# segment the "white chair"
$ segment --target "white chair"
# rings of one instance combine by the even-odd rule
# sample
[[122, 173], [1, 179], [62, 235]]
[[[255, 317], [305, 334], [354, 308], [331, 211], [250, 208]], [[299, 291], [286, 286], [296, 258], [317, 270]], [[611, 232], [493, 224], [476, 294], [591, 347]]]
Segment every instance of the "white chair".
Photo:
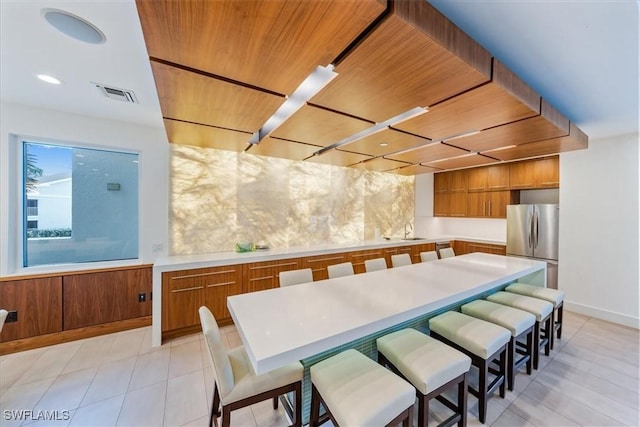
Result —
[[439, 259], [436, 251], [429, 251], [427, 252], [420, 252], [421, 262], [426, 262], [435, 260]]
[[386, 260], [383, 258], [377, 258], [375, 259], [365, 260], [364, 265], [365, 263], [365, 270], [366, 272], [370, 272], [380, 270], [387, 269]]
[[311, 268], [307, 268], [305, 269], [294, 270], [284, 271], [279, 273], [279, 277], [280, 287], [282, 287], [305, 283], [313, 282], [313, 274]]
[[455, 255], [454, 249], [449, 247], [445, 248], [440, 249], [439, 254], [441, 259], [452, 257], [456, 256]]
[[328, 276], [331, 280], [331, 278], [336, 278], [345, 276], [354, 275], [354, 271], [353, 266], [351, 262], [346, 262], [342, 263], [328, 266], [327, 268], [328, 272]]
[[222, 404], [222, 427], [230, 426], [231, 411], [254, 404], [267, 399], [273, 399], [274, 410], [278, 407], [278, 396], [291, 392], [295, 393], [294, 426], [299, 427], [301, 423], [303, 367], [298, 361], [261, 375], [254, 374], [244, 347], [240, 346], [228, 351], [222, 341], [217, 323], [211, 311], [203, 305], [199, 310], [202, 328], [207, 348], [215, 375], [215, 385], [210, 420], [210, 427], [217, 424], [217, 419], [220, 415], [219, 408]]
[[402, 254], [392, 255], [391, 258], [393, 268], [409, 265], [413, 264], [412, 263], [411, 258], [409, 254], [404, 253]]
[[320, 416], [320, 405], [324, 406], [327, 415], [335, 426], [395, 426], [402, 422], [404, 427], [412, 426], [415, 395], [414, 387], [406, 381], [354, 349], [350, 349], [310, 366], [310, 374], [312, 385], [309, 427], [319, 426]]
[[8, 314], [8, 311], [3, 309], [1, 310], [0, 311], [0, 332], [1, 332], [5, 321]]

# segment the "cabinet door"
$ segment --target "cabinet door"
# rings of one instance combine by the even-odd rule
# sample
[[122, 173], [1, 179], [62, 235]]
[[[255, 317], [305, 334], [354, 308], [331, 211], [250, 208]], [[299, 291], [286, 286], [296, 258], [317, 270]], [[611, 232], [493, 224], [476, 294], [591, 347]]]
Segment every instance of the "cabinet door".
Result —
[[434, 173], [434, 193], [445, 193], [449, 191], [449, 174], [445, 172], [439, 173]]
[[449, 211], [450, 213], [449, 207], [450, 193], [434, 193], [434, 216], [438, 216], [445, 217], [449, 216]]
[[415, 245], [411, 246], [411, 251], [412, 261], [413, 263], [417, 263], [421, 262], [420, 252], [424, 252], [433, 251], [435, 250], [435, 244], [433, 243], [425, 243], [427, 244], [423, 244]]
[[196, 325], [200, 323], [198, 310], [205, 302], [205, 298], [204, 289], [207, 283], [208, 269], [194, 269], [188, 270], [162, 273], [162, 283], [163, 293], [162, 304], [163, 308], [162, 317], [162, 330], [167, 331]]
[[453, 193], [463, 192], [467, 192], [467, 170], [459, 170], [455, 171], [449, 172], [450, 176], [449, 181], [449, 191]]
[[206, 282], [204, 285], [205, 300], [205, 304], [212, 312], [218, 322], [229, 320], [231, 316], [227, 308], [227, 297], [243, 293], [242, 284], [242, 275], [243, 265], [235, 265], [216, 267], [207, 269]]
[[373, 250], [369, 250], [357, 251], [349, 253], [351, 261], [353, 265], [354, 271], [357, 274], [366, 272], [365, 265], [365, 261], [367, 260], [384, 257], [383, 256], [382, 250], [378, 249]]
[[511, 191], [496, 191], [485, 193], [485, 204], [487, 208], [485, 217], [496, 218], [506, 218], [506, 206], [511, 204]]
[[509, 165], [494, 165], [492, 166], [485, 167], [486, 184], [485, 188], [487, 191], [506, 190], [509, 188], [510, 169]]
[[485, 217], [487, 212], [487, 207], [486, 192], [471, 192], [467, 194], [467, 199], [468, 217]]
[[536, 160], [536, 170], [537, 186], [541, 188], [555, 188], [559, 187], [559, 158], [556, 156], [553, 157]]
[[270, 261], [246, 264], [245, 271], [246, 271], [245, 275], [247, 278], [247, 291], [252, 292], [279, 287], [279, 273], [282, 271], [297, 269], [299, 265], [297, 259], [286, 259], [284, 260]]
[[536, 187], [536, 165], [535, 161], [524, 161], [510, 164], [510, 172], [509, 177], [511, 189], [528, 189]]
[[310, 268], [312, 269], [314, 281], [329, 279], [328, 278], [327, 266], [330, 265], [342, 263], [349, 260], [349, 255], [346, 253], [336, 253], [303, 258], [301, 262], [300, 268]]
[[62, 277], [51, 277], [0, 282], [0, 307], [9, 311], [17, 311], [17, 322], [5, 323], [0, 336], [0, 342], [4, 342], [62, 331]]
[[467, 217], [467, 193], [450, 193], [449, 208], [449, 216], [454, 217]]
[[485, 191], [487, 188], [487, 168], [482, 167], [480, 168], [473, 168], [467, 170], [468, 185], [468, 191], [470, 192]]
[[467, 253], [480, 252], [492, 254], [502, 255], [506, 255], [506, 246], [500, 245], [470, 242], [465, 242]]

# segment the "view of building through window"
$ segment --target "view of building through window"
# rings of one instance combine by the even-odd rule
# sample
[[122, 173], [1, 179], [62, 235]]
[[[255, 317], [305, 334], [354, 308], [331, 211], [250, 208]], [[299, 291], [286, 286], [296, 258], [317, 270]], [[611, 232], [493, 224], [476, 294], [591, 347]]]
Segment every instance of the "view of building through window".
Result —
[[108, 151], [29, 142], [25, 142], [23, 154], [24, 160], [24, 186], [23, 190], [24, 204], [23, 228], [24, 232], [24, 266], [131, 259], [138, 257], [138, 154]]

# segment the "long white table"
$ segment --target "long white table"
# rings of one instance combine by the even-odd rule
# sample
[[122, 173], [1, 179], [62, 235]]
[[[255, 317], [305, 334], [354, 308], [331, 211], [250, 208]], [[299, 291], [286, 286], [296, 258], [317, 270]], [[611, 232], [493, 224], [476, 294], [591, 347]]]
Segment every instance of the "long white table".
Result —
[[525, 276], [538, 275], [545, 277], [546, 263], [532, 260], [479, 253], [474, 253], [441, 260], [287, 287], [229, 297], [227, 303], [238, 332], [245, 347], [255, 372], [261, 374], [295, 361], [302, 360], [361, 338], [502, 286]]

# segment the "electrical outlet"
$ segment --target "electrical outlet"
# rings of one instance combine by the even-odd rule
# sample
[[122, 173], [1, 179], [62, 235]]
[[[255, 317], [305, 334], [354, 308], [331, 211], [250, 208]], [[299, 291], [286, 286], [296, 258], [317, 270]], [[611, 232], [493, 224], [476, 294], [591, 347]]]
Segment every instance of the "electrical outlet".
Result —
[[139, 293], [138, 298], [138, 302], [145, 302], [146, 300], [146, 294], [144, 293]]
[[10, 323], [19, 321], [18, 320], [18, 315], [17, 311], [13, 310], [15, 311], [9, 311], [7, 316], [5, 320], [5, 323]]
[[152, 246], [152, 252], [154, 253], [158, 253], [163, 251], [163, 244], [161, 243], [154, 243]]

